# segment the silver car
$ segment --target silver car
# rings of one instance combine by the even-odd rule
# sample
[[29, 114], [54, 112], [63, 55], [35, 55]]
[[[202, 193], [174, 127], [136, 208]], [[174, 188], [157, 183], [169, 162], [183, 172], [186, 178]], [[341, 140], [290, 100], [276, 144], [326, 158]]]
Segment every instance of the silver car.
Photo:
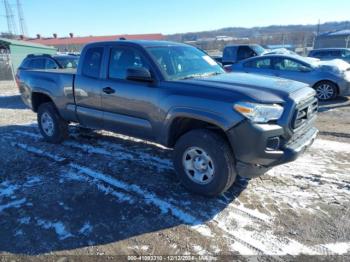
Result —
[[315, 58], [319, 58], [321, 60], [326, 60], [341, 59], [349, 63], [350, 63], [350, 49], [348, 48], [324, 48], [320, 49], [315, 49], [310, 51], [308, 56], [311, 57]]
[[336, 97], [337, 95], [346, 96], [350, 96], [350, 64], [347, 63], [341, 60], [323, 61], [311, 61], [308, 59], [300, 56], [286, 55], [264, 55], [247, 59], [233, 65], [232, 64], [231, 72], [242, 72], [266, 75], [275, 76], [307, 83], [316, 90], [318, 99], [321, 100], [330, 100]]

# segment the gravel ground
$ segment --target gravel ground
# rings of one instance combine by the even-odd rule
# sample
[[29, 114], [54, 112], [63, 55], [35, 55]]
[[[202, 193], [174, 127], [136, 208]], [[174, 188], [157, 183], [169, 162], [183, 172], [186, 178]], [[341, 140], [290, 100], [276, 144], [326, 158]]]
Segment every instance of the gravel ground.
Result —
[[[350, 252], [350, 104], [348, 98], [340, 98], [335, 101], [321, 105], [317, 126], [320, 130], [320, 135], [310, 150], [296, 161], [273, 169], [263, 177], [251, 180], [239, 178], [228, 192], [218, 198], [210, 199], [190, 194], [179, 183], [175, 176], [171, 161], [171, 150], [136, 139], [103, 131], [84, 132], [76, 126], [70, 127], [70, 138], [61, 145], [54, 145], [43, 142], [36, 125], [36, 115], [23, 105], [15, 88], [5, 84], [0, 84], [0, 233], [0, 254], [10, 259], [21, 259], [21, 255], [27, 255], [26, 259], [48, 259], [44, 255], [73, 256], [77, 260], [112, 258], [116, 255], [130, 255], [129, 260], [140, 258], [151, 260], [158, 257], [137, 257], [142, 255], [191, 256], [196, 257], [163, 257], [163, 260], [196, 259], [206, 260], [213, 258], [221, 260], [290, 261], [296, 258], [303, 259], [326, 260], [333, 259], [346, 261]], [[128, 256], [117, 258], [127, 260]]]

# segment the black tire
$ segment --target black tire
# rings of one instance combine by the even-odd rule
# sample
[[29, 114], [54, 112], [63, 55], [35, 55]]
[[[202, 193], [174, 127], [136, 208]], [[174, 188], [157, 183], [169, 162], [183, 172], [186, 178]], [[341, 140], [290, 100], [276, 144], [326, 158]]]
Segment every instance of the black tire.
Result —
[[[174, 165], [177, 175], [184, 186], [190, 191], [198, 194], [212, 197], [221, 194], [231, 187], [234, 182], [236, 177], [235, 164], [235, 160], [231, 149], [227, 141], [219, 134], [213, 131], [206, 129], [195, 129], [181, 136], [176, 143], [174, 150]], [[199, 148], [204, 150], [206, 154], [210, 157], [213, 163], [214, 169], [211, 181], [205, 184], [196, 183], [185, 170], [183, 162], [185, 155], [191, 148]]]
[[[337, 94], [337, 85], [330, 81], [321, 81], [314, 86], [314, 88], [317, 94], [317, 98], [321, 101], [329, 101], [336, 98]], [[327, 91], [328, 89], [328, 93]]]
[[[62, 119], [57, 110], [55, 106], [52, 102], [47, 102], [49, 103], [44, 103], [40, 105], [38, 110], [37, 117], [38, 124], [40, 132], [46, 141], [52, 143], [56, 143], [54, 144], [60, 143], [65, 139], [68, 137], [68, 123], [64, 120]], [[46, 118], [47, 116], [51, 117], [53, 125], [52, 132], [45, 131], [45, 127], [43, 127], [42, 119], [44, 115]]]

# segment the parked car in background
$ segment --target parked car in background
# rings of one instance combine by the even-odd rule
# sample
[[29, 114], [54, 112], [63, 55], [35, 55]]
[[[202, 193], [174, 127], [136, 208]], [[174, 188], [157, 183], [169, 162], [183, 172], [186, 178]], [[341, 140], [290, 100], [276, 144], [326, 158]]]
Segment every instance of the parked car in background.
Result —
[[20, 66], [20, 69], [58, 69], [77, 68], [79, 57], [80, 56], [72, 55], [60, 55], [38, 54], [31, 54], [26, 57], [23, 61]]
[[322, 49], [315, 49], [310, 51], [308, 56], [311, 57], [317, 58], [321, 60], [326, 60], [341, 59], [345, 61], [350, 63], [350, 48], [326, 48]]
[[306, 83], [315, 89], [319, 100], [329, 100], [334, 98], [338, 95], [350, 95], [350, 65], [342, 60], [337, 60], [325, 62], [320, 61], [312, 62], [300, 56], [288, 55], [263, 55], [265, 56], [255, 57], [242, 61], [231, 66], [231, 70], [234, 72], [242, 72], [266, 75], [281, 77]]
[[267, 50], [262, 47], [262, 46], [254, 44], [250, 45], [230, 45], [225, 47], [223, 51], [223, 55], [220, 59], [220, 57], [216, 57], [215, 60], [220, 63], [224, 66], [233, 64], [245, 59], [256, 56], [259, 56], [263, 54]]
[[294, 160], [310, 146], [316, 137], [317, 129], [313, 126], [317, 113], [317, 104], [316, 93], [307, 85], [299, 82], [255, 75], [235, 74], [228, 74], [209, 56], [197, 48], [179, 43], [159, 41], [125, 41], [100, 42], [89, 44], [83, 49], [77, 72], [58, 70], [18, 70], [18, 82], [23, 101], [38, 114], [39, 130], [47, 142], [60, 143], [68, 136], [68, 123], [75, 122], [89, 128], [104, 129], [156, 142], [174, 150], [174, 166], [177, 174], [184, 186], [194, 192], [209, 196], [216, 196], [229, 189], [238, 175], [252, 178], [263, 174], [272, 167]]
[[283, 55], [289, 55], [297, 57], [295, 58], [301, 57], [309, 62], [313, 62], [320, 61], [320, 59], [312, 57], [306, 57], [302, 56], [295, 52], [285, 48], [279, 48], [275, 49], [266, 49], [266, 51], [261, 55], [272, 55], [276, 54]]
[[[213, 59], [224, 66], [231, 65], [238, 62], [249, 58], [258, 56], [274, 54], [289, 55], [299, 57], [301, 56], [293, 51], [284, 48], [270, 49], [266, 49], [259, 45], [255, 44], [249, 45], [230, 45], [225, 47], [223, 51], [223, 57], [217, 56], [212, 56]], [[319, 61], [318, 58], [305, 58], [311, 62]], [[225, 67], [225, 70], [230, 71], [230, 68]]]

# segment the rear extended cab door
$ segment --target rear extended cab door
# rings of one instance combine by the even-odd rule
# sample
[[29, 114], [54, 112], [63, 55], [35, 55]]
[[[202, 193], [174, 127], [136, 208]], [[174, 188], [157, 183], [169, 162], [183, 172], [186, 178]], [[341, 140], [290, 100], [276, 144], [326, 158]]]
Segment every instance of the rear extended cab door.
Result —
[[102, 45], [92, 45], [85, 48], [81, 56], [81, 59], [76, 77], [74, 86], [75, 102], [76, 106], [75, 110], [80, 124], [87, 127], [99, 129], [103, 127], [103, 113], [101, 103], [101, 87], [103, 86], [102, 71], [103, 66], [107, 61], [107, 48]]

